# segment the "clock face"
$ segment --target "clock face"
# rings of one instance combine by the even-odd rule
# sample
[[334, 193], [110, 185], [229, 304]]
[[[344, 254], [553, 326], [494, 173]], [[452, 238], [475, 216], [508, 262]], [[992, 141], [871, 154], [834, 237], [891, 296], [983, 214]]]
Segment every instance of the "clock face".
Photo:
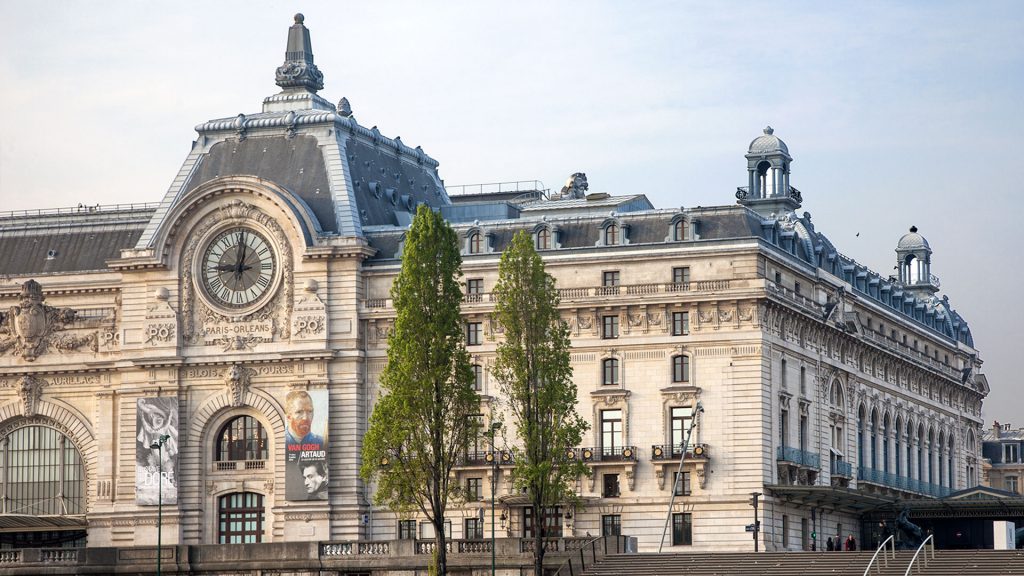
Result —
[[253, 229], [242, 227], [234, 227], [214, 235], [203, 251], [200, 276], [205, 293], [216, 304], [234, 310], [246, 309], [258, 305], [273, 284], [277, 268], [276, 254], [266, 237]]

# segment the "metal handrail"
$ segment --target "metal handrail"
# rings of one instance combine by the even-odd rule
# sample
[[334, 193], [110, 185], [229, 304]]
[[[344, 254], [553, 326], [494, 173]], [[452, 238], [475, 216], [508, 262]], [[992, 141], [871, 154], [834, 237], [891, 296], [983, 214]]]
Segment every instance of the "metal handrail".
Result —
[[[604, 549], [601, 559], [609, 553], [608, 546], [609, 538], [615, 541], [615, 553], [620, 553], [624, 552], [626, 547], [623, 544], [623, 538], [620, 534], [619, 536], [610, 537], [600, 536], [592, 539], [578, 549], [575, 554], [570, 554], [568, 558], [563, 562], [552, 576], [577, 576], [581, 574], [586, 570], [588, 563], [588, 559], [585, 550], [589, 549], [590, 556], [589, 563], [592, 566], [598, 560], [596, 545], [598, 541], [603, 541]], [[579, 555], [578, 564], [574, 566], [575, 555]]]
[[[904, 575], [905, 576], [909, 576], [921, 552], [925, 549], [926, 545], [930, 544], [929, 548], [931, 552], [932, 560], [935, 556], [934, 540], [933, 535], [929, 535], [925, 540], [918, 548], [913, 557]], [[927, 551], [923, 557], [923, 563], [927, 568], [928, 562], [928, 556]], [[920, 574], [921, 569], [919, 564], [917, 573]]]
[[[894, 536], [890, 535], [876, 550], [862, 576], [867, 576], [872, 566], [875, 562], [880, 552], [882, 552], [882, 559], [885, 567], [888, 567], [888, 556], [883, 552], [891, 541], [892, 545], [892, 556], [894, 560], [896, 554]], [[880, 568], [876, 565], [876, 572], [880, 572]]]

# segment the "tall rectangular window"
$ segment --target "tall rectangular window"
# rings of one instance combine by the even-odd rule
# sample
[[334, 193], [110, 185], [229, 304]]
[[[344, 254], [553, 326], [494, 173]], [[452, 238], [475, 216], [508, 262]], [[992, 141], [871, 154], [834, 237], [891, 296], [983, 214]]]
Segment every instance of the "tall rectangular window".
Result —
[[797, 295], [801, 295], [801, 286], [800, 282], [795, 282], [794, 285], [794, 293]]
[[799, 415], [799, 446], [800, 450], [806, 451], [807, 447], [808, 425], [808, 417], [804, 414]]
[[614, 339], [619, 337], [619, 316], [617, 315], [602, 316], [602, 338], [607, 339]]
[[467, 345], [482, 345], [482, 322], [468, 322], [466, 325]]
[[673, 267], [672, 272], [673, 284], [681, 285], [690, 283], [690, 267]]
[[478, 295], [483, 293], [483, 279], [468, 279], [466, 284], [467, 288], [467, 294], [472, 295]]
[[[686, 439], [686, 435], [689, 429], [693, 416], [693, 407], [672, 407], [670, 410], [670, 423], [672, 450], [674, 458], [677, 450], [681, 450], [683, 443]], [[687, 449], [692, 448], [694, 438], [691, 437], [690, 444]]]
[[607, 386], [617, 386], [619, 383], [619, 360], [612, 358], [603, 360], [602, 365], [602, 385]]
[[219, 519], [219, 528], [218, 533], [219, 543], [225, 544], [248, 543], [258, 543], [262, 541], [265, 516], [263, 502], [263, 495], [250, 492], [226, 494], [218, 499]]
[[678, 472], [673, 472], [673, 487], [676, 496], [687, 496], [691, 495], [691, 472], [684, 472], [683, 471], [681, 481], [680, 480]]
[[482, 521], [478, 518], [466, 518], [464, 521], [464, 539], [475, 539], [479, 540], [484, 538], [483, 527]]
[[602, 274], [602, 287], [616, 287], [620, 285], [620, 271], [604, 271]]
[[1010, 492], [1015, 493], [1019, 492], [1018, 476], [1005, 476], [1005, 489]]
[[782, 515], [782, 547], [785, 548], [789, 546], [789, 532], [790, 528], [789, 523], [789, 519], [788, 515]]
[[614, 473], [607, 473], [603, 475], [603, 485], [602, 496], [605, 498], [616, 498], [620, 496], [619, 475]]
[[807, 394], [806, 381], [806, 367], [802, 366], [800, 368], [800, 378], [799, 382], [800, 388], [800, 392], [803, 396]]
[[472, 364], [473, 380], [471, 385], [473, 390], [478, 392], [482, 390], [483, 370], [482, 366], [478, 364]]
[[689, 334], [689, 316], [687, 311], [677, 311], [672, 313], [672, 335], [676, 336], [687, 335]]
[[417, 525], [415, 520], [400, 520], [398, 523], [398, 540], [414, 540], [416, 537], [416, 531]]
[[466, 497], [468, 501], [481, 501], [483, 496], [482, 489], [482, 477], [469, 477], [466, 482]]
[[621, 535], [621, 515], [602, 515], [602, 536], [617, 536]]
[[787, 362], [785, 358], [782, 358], [780, 364], [780, 381], [782, 389], [787, 389], [788, 384], [787, 381]]
[[692, 545], [692, 515], [689, 513], [672, 513], [672, 545]]
[[688, 383], [690, 380], [690, 360], [689, 356], [683, 355], [672, 356], [672, 383]]
[[619, 454], [623, 446], [623, 434], [622, 409], [616, 409], [614, 410], [602, 410], [601, 415], [602, 455], [610, 456]]
[[1019, 460], [1019, 444], [1004, 444], [1003, 449], [1003, 463], [1017, 463]]
[[788, 410], [781, 408], [780, 411], [780, 446], [788, 446]]
[[[551, 507], [544, 509], [543, 513], [542, 524], [543, 525], [542, 536], [549, 538], [558, 538], [562, 537], [562, 526], [561, 511], [560, 507]], [[526, 538], [533, 538], [536, 526], [533, 516], [533, 510], [530, 506], [523, 509], [523, 536]]]

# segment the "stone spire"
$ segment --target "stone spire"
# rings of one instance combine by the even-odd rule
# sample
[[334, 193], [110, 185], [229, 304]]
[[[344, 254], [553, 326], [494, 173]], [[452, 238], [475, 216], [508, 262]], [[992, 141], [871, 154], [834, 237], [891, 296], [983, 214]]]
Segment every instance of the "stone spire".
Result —
[[294, 16], [294, 23], [289, 29], [285, 61], [276, 71], [276, 84], [286, 90], [304, 89], [314, 93], [323, 88], [323, 74], [319, 71], [314, 62], [309, 31], [304, 25], [304, 16], [300, 12]]

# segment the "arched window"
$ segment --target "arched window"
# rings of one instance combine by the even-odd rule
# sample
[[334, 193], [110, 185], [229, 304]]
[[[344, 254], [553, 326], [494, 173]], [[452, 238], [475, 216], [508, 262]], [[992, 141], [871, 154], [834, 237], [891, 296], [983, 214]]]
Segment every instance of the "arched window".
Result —
[[878, 418], [877, 411], [872, 410], [870, 424], [870, 460], [871, 468], [876, 470], [878, 469], [877, 446]]
[[36, 425], [16, 429], [0, 441], [0, 488], [2, 492], [2, 513], [32, 516], [60, 516], [85, 514], [85, 478], [82, 457], [72, 441], [55, 429]]
[[882, 440], [883, 444], [882, 457], [882, 468], [885, 473], [889, 472], [890, 441], [891, 435], [891, 421], [890, 416], [886, 414], [883, 420], [883, 431]]
[[901, 448], [902, 420], [900, 416], [897, 416], [895, 423], [894, 438], [894, 453], [895, 475], [900, 477], [902, 469], [901, 465], [902, 453]]
[[860, 406], [858, 411], [857, 432], [857, 446], [858, 466], [865, 467], [864, 452], [864, 431], [866, 415], [864, 406]]
[[619, 363], [618, 359], [613, 358], [609, 358], [602, 361], [603, 372], [602, 379], [602, 385], [607, 386], [617, 386], [619, 383]]
[[228, 461], [264, 461], [269, 459], [269, 452], [266, 432], [259, 421], [250, 416], [239, 416], [226, 423], [219, 432], [216, 448], [215, 460], [219, 462]]
[[263, 528], [265, 517], [263, 495], [250, 492], [225, 494], [218, 499], [218, 542], [222, 544], [253, 543], [263, 542]]
[[936, 442], [935, 434], [933, 429], [929, 429], [928, 436], [928, 448], [927, 459], [928, 457], [927, 466], [928, 474], [927, 481], [932, 484], [937, 484], [935, 470], [935, 452]]
[[690, 380], [690, 358], [686, 355], [677, 355], [672, 357], [672, 383], [688, 383]]
[[536, 236], [536, 250], [547, 250], [551, 248], [551, 232], [547, 227], [543, 227], [538, 230]]
[[470, 254], [478, 254], [482, 253], [482, 234], [479, 232], [474, 232], [470, 234], [468, 241], [468, 250]]
[[913, 443], [913, 435], [914, 425], [912, 421], [908, 421], [906, 427], [906, 478], [914, 478], [914, 463], [913, 456], [914, 452]]
[[924, 469], [924, 459], [923, 446], [925, 439], [923, 424], [919, 424], [917, 438], [917, 479], [922, 482], [925, 482]]
[[844, 401], [842, 387], [839, 381], [833, 381], [830, 391], [830, 401], [833, 406], [842, 410], [844, 406]]
[[954, 435], [951, 432], [948, 437], [947, 463], [948, 479], [948, 486], [952, 489], [956, 488], [955, 477], [954, 454], [956, 444]]
[[603, 232], [604, 236], [603, 241], [604, 245], [612, 246], [619, 244], [619, 229], [618, 225], [614, 223], [610, 223], [605, 227]]
[[673, 222], [672, 221], [670, 239], [677, 242], [687, 240], [689, 236], [689, 226], [687, 221], [682, 217], [678, 217]]
[[944, 459], [945, 445], [945, 437], [944, 432], [940, 431], [938, 438], [937, 463], [936, 467], [937, 479], [934, 483], [942, 486], [945, 482], [945, 463]]

